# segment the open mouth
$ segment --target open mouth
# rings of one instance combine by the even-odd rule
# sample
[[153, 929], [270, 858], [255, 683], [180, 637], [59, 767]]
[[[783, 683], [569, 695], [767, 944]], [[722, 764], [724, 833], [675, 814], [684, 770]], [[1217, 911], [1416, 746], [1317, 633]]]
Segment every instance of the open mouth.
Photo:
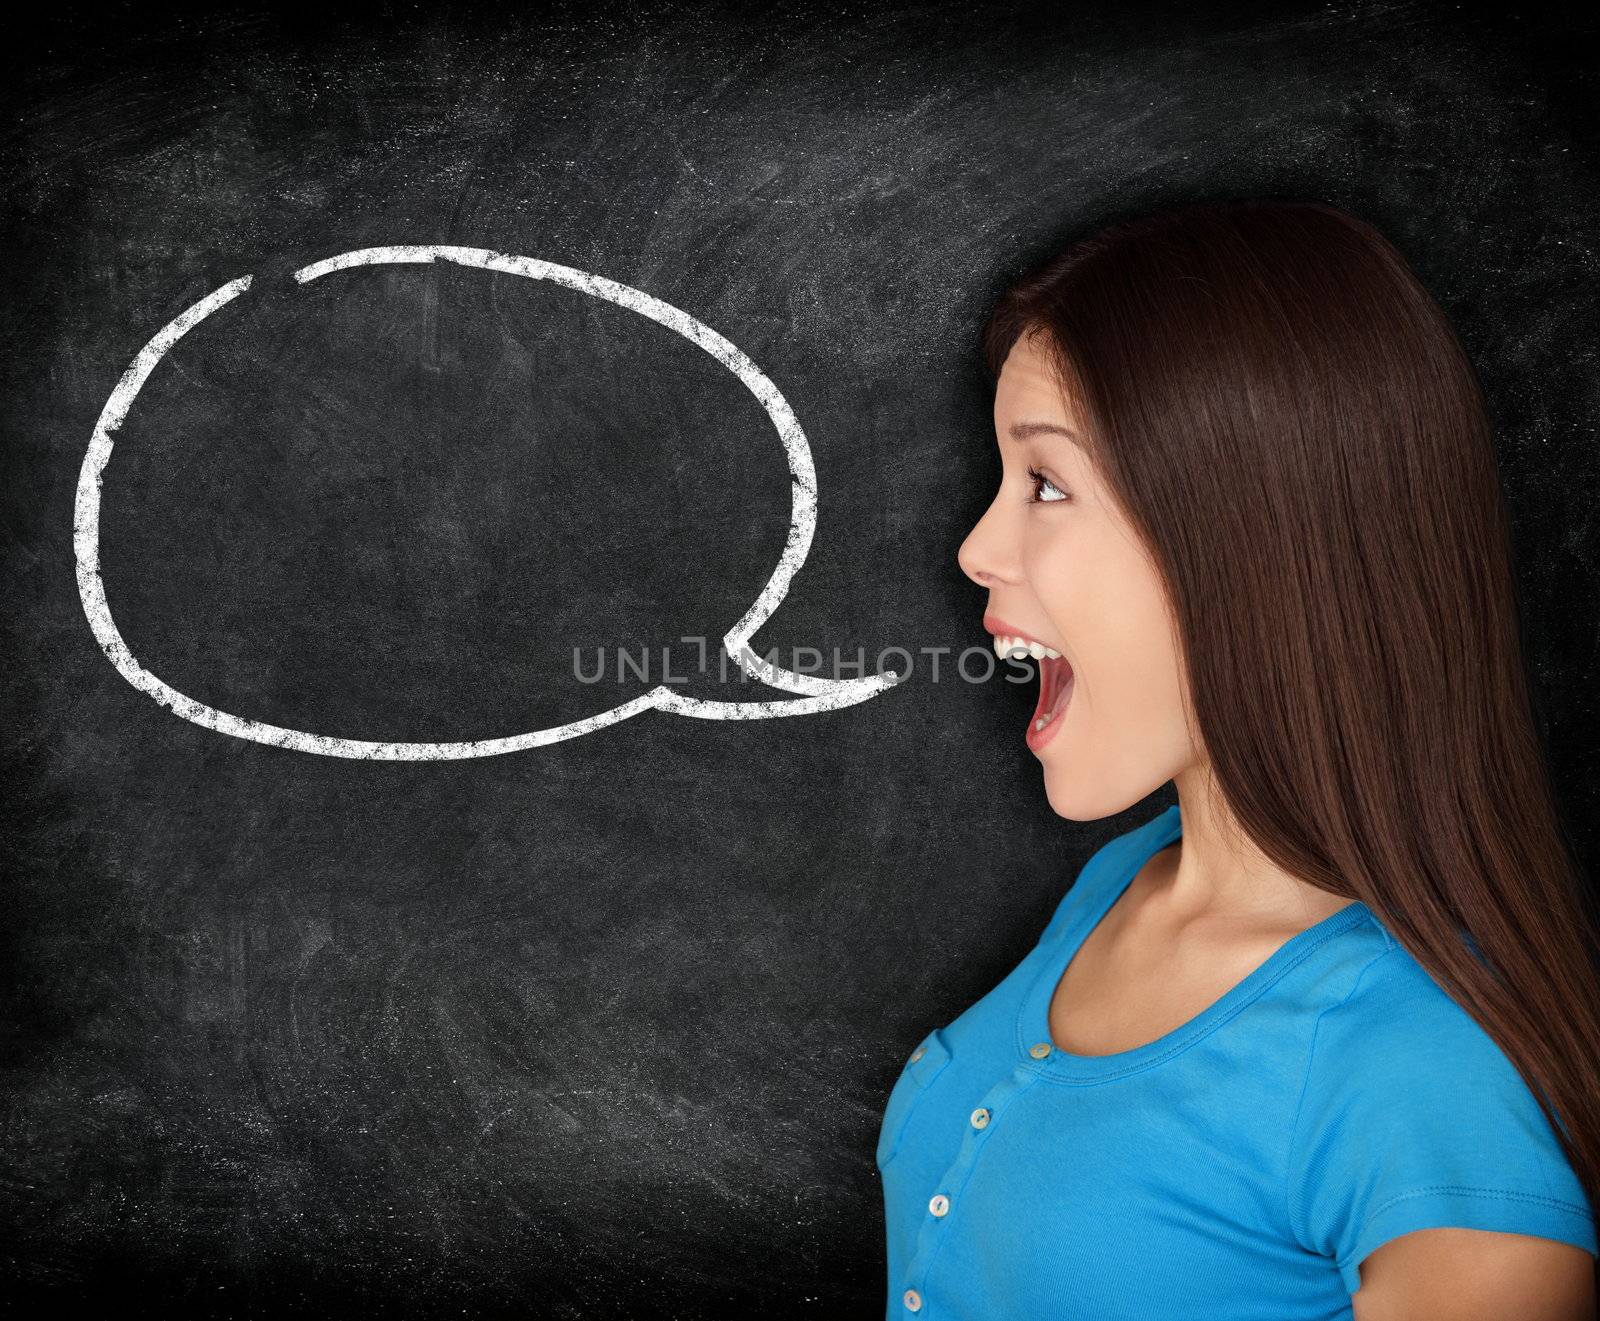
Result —
[[1053, 736], [1060, 723], [1060, 718], [1070, 704], [1075, 678], [1072, 666], [1061, 653], [1048, 645], [1020, 633], [1000, 631], [995, 627], [994, 650], [1003, 659], [1033, 660], [1038, 666], [1040, 683], [1038, 699], [1026, 732], [1026, 742], [1036, 751]]
[[1074, 681], [1072, 668], [1065, 658], [1044, 656], [1038, 660], [1040, 679], [1039, 698], [1030, 723], [1030, 737], [1035, 738], [1048, 730], [1058, 719], [1070, 702]]

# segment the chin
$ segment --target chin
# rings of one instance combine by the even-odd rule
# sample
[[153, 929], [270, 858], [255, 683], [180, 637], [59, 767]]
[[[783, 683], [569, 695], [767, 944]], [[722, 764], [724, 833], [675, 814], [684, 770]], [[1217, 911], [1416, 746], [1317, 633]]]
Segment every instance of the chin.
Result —
[[1043, 771], [1046, 794], [1050, 807], [1056, 815], [1065, 819], [1081, 822], [1095, 821], [1114, 814], [1121, 809], [1103, 804], [1099, 795], [1086, 792], [1075, 776], [1063, 769], [1054, 769], [1044, 761]]
[[1052, 812], [1064, 819], [1079, 822], [1098, 821], [1117, 816], [1137, 806], [1163, 785], [1169, 777], [1133, 784], [1121, 789], [1107, 783], [1106, 771], [1079, 766], [1052, 766], [1047, 756], [1040, 756], [1046, 794]]

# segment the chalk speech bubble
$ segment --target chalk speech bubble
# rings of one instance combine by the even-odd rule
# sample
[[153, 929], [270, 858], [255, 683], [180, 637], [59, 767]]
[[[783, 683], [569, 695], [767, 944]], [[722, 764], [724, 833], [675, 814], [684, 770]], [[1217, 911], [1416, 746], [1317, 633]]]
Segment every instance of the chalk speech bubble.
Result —
[[727, 702], [686, 697], [663, 685], [599, 714], [558, 726], [501, 738], [456, 742], [391, 742], [352, 740], [285, 728], [223, 712], [183, 695], [141, 666], [123, 640], [107, 606], [99, 557], [99, 523], [103, 472], [112, 454], [113, 440], [144, 383], [159, 362], [186, 333], [252, 287], [251, 275], [225, 284], [166, 324], [141, 350], [120, 379], [101, 412], [80, 471], [74, 507], [74, 541], [80, 598], [97, 643], [130, 684], [190, 722], [239, 738], [321, 755], [380, 760], [443, 760], [498, 755], [582, 736], [650, 709], [704, 719], [760, 719], [832, 711], [867, 700], [899, 682], [893, 671], [846, 681], [799, 674], [756, 656], [747, 643], [783, 600], [794, 575], [803, 564], [814, 536], [817, 508], [816, 477], [809, 446], [797, 418], [775, 385], [738, 347], [685, 312], [636, 289], [578, 269], [486, 249], [441, 245], [371, 247], [347, 252], [296, 270], [297, 285], [355, 266], [444, 262], [552, 282], [612, 302], [668, 327], [718, 360], [748, 388], [769, 415], [784, 449], [792, 479], [790, 529], [777, 566], [754, 603], [723, 637], [724, 649], [746, 674], [777, 690], [801, 696], [783, 701]]

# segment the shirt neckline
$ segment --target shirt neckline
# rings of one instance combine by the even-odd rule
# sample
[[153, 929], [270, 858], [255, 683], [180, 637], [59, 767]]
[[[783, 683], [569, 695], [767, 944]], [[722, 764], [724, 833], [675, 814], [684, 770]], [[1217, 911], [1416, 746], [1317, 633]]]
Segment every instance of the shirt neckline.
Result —
[[[1055, 989], [1072, 958], [1150, 858], [1182, 835], [1181, 810], [1175, 804], [1137, 829], [1116, 879], [1110, 884], [1098, 883], [1101, 893], [1045, 946], [1046, 953], [1022, 1003], [1018, 1020], [1018, 1042], [1025, 1068], [1062, 1080], [1103, 1081], [1151, 1067], [1185, 1050], [1245, 1008], [1322, 943], [1365, 919], [1371, 911], [1357, 900], [1291, 937], [1251, 972], [1200, 1013], [1156, 1039], [1132, 1049], [1105, 1055], [1080, 1055], [1062, 1049], [1053, 1042], [1049, 1028], [1049, 1008]], [[1042, 1059], [1029, 1053], [1041, 1046], [1050, 1047]]]

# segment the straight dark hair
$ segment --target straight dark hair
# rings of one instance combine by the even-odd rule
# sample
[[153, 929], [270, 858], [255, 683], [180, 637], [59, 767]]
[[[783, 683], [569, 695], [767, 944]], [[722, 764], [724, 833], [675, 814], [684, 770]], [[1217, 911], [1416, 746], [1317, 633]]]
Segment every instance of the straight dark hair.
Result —
[[1471, 366], [1446, 317], [1395, 248], [1370, 225], [1323, 202], [1249, 200], [1206, 203], [1108, 225], [1032, 272], [1001, 296], [984, 331], [983, 354], [995, 377], [1018, 338], [1035, 333], [1087, 428], [1086, 447], [1163, 575], [1189, 685], [1191, 730], [1240, 829], [1277, 866], [1331, 894], [1363, 901], [1427, 972], [1497, 1043], [1536, 1095], [1597, 1213], [1600, 1209], [1600, 925], [1558, 815], [1532, 708], [1513, 576], [1508, 521], [1487, 412]]

